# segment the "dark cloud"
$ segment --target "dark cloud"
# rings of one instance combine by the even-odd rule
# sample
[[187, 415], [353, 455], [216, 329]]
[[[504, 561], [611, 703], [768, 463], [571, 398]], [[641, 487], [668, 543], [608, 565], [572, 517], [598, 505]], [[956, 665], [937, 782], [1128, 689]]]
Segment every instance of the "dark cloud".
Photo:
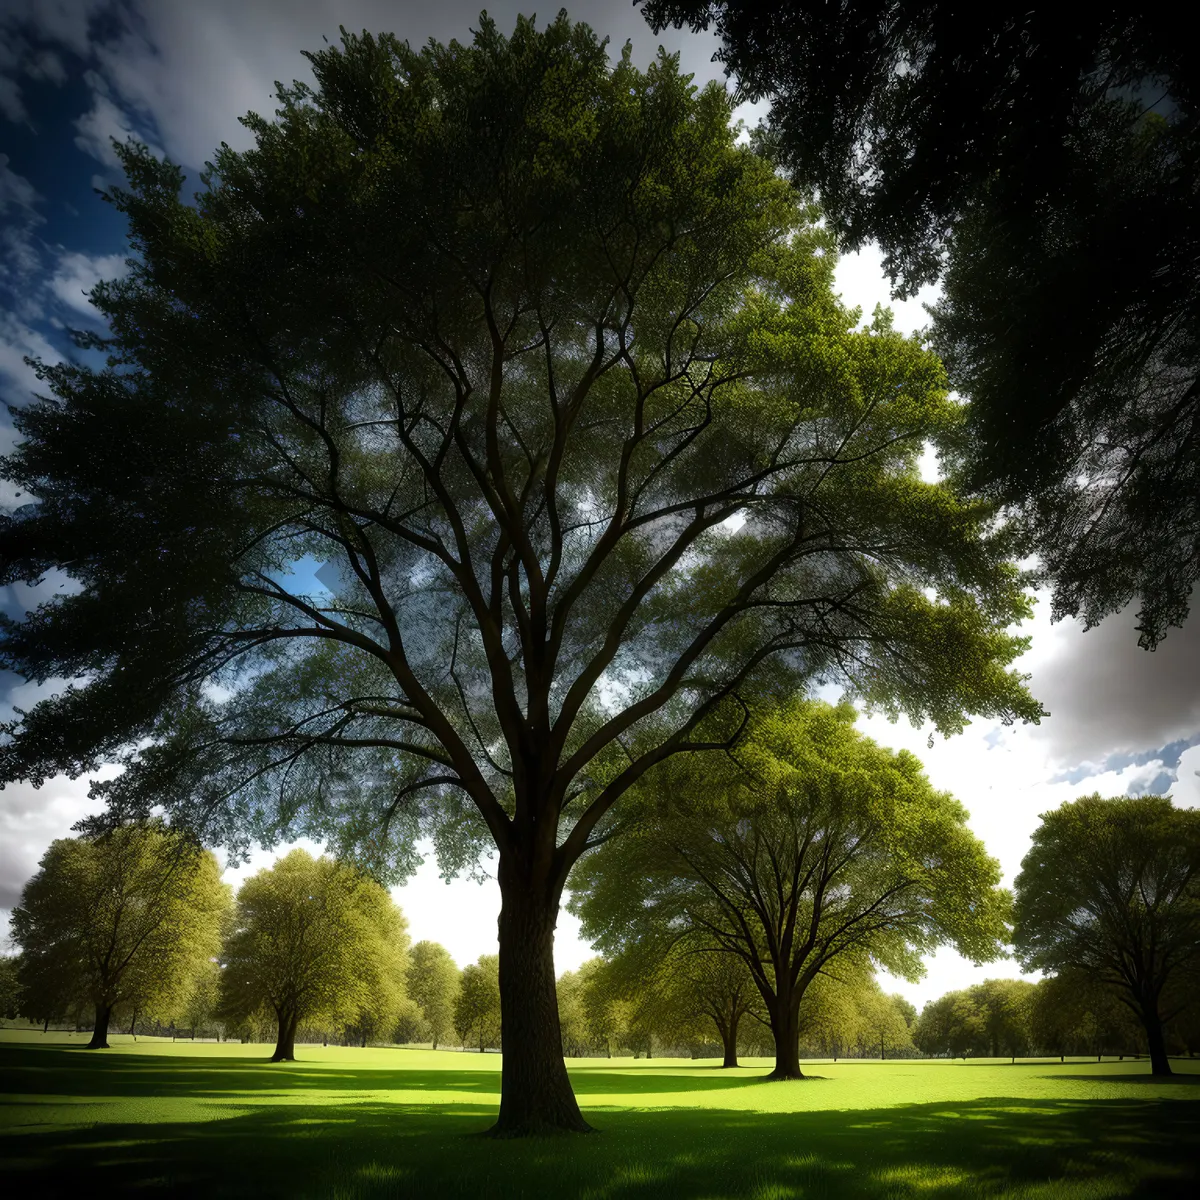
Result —
[[[1030, 665], [1032, 691], [1051, 713], [1039, 729], [1039, 737], [1047, 742], [1055, 759], [1071, 768], [1088, 762], [1114, 771], [1128, 765], [1161, 759], [1166, 767], [1176, 767], [1181, 753], [1200, 739], [1200, 616], [1194, 615], [1182, 629], [1173, 630], [1153, 653], [1138, 648], [1134, 611], [1130, 609], [1085, 632], [1078, 622], [1066, 621], [1046, 631], [1038, 630]], [[1089, 769], [1082, 774], [1072, 770], [1058, 777], [1073, 782], [1097, 772]]]

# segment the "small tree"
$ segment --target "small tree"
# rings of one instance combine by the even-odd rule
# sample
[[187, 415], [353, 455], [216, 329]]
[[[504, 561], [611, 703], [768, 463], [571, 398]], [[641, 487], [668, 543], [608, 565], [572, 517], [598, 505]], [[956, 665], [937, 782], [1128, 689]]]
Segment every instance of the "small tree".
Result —
[[631, 1040], [649, 1047], [655, 1037], [677, 1044], [699, 1041], [703, 1030], [715, 1031], [723, 1050], [723, 1067], [738, 1067], [739, 1035], [744, 1017], [753, 1012], [761, 1012], [757, 989], [743, 960], [694, 930], [693, 934], [676, 942], [663, 954], [654, 946], [632, 945], [606, 965], [616, 990], [627, 1003]]
[[1169, 796], [1119, 797], [1107, 800], [1094, 793], [1043, 815], [1016, 882], [1014, 943], [1024, 966], [1054, 972], [1070, 969], [1090, 973], [1113, 989], [1143, 1025], [1154, 1075], [1171, 1074], [1162, 1027], [1182, 1001], [1168, 1001], [1171, 980], [1200, 952], [1200, 811], [1175, 808]]
[[454, 1003], [454, 1026], [465, 1049], [468, 1040], [477, 1041], [480, 1054], [487, 1048], [499, 1046], [501, 1034], [501, 1007], [499, 977], [499, 960], [497, 955], [481, 955], [477, 962], [464, 968], [461, 974], [459, 990]]
[[94, 1007], [95, 1021], [89, 1048], [106, 1048], [110, 1020], [118, 1004], [139, 1011], [155, 1006], [164, 1012], [181, 1004], [203, 964], [219, 952], [222, 928], [229, 908], [229, 888], [220, 882], [220, 869], [213, 855], [161, 822], [119, 826], [99, 836], [57, 840], [49, 847], [12, 916], [13, 936], [23, 950], [22, 975], [48, 1017], [66, 1008], [73, 999], [84, 998]]
[[412, 947], [407, 977], [408, 993], [419, 1009], [422, 1037], [428, 1037], [434, 1050], [454, 1027], [454, 1008], [460, 985], [460, 972], [447, 950], [435, 941], [421, 941]]
[[583, 918], [584, 931], [609, 953], [634, 943], [671, 944], [685, 930], [695, 930], [745, 961], [771, 1022], [776, 1047], [775, 1078], [798, 1078], [799, 1007], [811, 982], [841, 957], [873, 960], [909, 977], [920, 976], [920, 954], [948, 941], [978, 960], [998, 956], [1009, 899], [998, 887], [1000, 868], [966, 827], [966, 812], [950, 796], [933, 790], [913, 755], [887, 751], [853, 730], [854, 709], [794, 701], [752, 717], [735, 762], [683, 762], [656, 775], [621, 836], [582, 862], [572, 882], [573, 905]]
[[296, 1032], [299, 1022], [321, 1019], [344, 1028], [372, 1018], [403, 994], [405, 935], [404, 919], [384, 889], [351, 867], [325, 857], [316, 859], [300, 848], [245, 881], [238, 894], [232, 933], [225, 946], [221, 1010], [232, 1022], [251, 1022], [264, 1008], [274, 1014], [278, 1037], [271, 1061], [294, 1061]]
[[1029, 1008], [1030, 1038], [1040, 1049], [1064, 1059], [1067, 1054], [1094, 1054], [1098, 1058], [1104, 1053], [1132, 1053], [1143, 1048], [1144, 1034], [1141, 1024], [1127, 1006], [1121, 1003], [1113, 989], [1097, 980], [1090, 973], [1069, 969], [1044, 979], [1035, 985]]

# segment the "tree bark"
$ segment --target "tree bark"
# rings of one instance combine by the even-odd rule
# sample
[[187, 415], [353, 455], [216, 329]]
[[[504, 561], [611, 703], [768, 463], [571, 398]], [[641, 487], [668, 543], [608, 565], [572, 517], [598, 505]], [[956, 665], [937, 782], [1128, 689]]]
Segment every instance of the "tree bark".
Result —
[[771, 1009], [771, 1026], [775, 1041], [776, 1064], [768, 1078], [782, 1080], [805, 1078], [799, 1066], [798, 1049], [798, 1019], [799, 997], [794, 999], [789, 990], [783, 990], [777, 993]]
[[88, 1044], [87, 1049], [109, 1049], [107, 1035], [111, 1016], [112, 1006], [108, 1004], [97, 1003], [94, 1028], [91, 1040]]
[[1152, 1076], [1171, 1076], [1173, 1073], [1166, 1050], [1162, 1022], [1157, 1010], [1157, 1004], [1143, 1006], [1142, 1015], [1148, 1043]]
[[297, 1014], [289, 1010], [277, 1010], [278, 1024], [278, 1030], [276, 1046], [270, 1061], [275, 1062], [295, 1060], [294, 1044], [298, 1020]]
[[532, 886], [527, 874], [514, 865], [511, 854], [501, 853], [498, 874], [503, 903], [498, 923], [502, 1042], [502, 1083], [500, 1113], [491, 1134], [507, 1137], [566, 1132], [588, 1132], [590, 1128], [582, 1117], [568, 1075], [562, 1049], [553, 960], [553, 939], [559, 896], [553, 889]]
[[737, 1036], [739, 1020], [739, 1015], [736, 1011], [721, 1020], [715, 1020], [723, 1048], [723, 1054], [722, 1069], [729, 1068], [735, 1068], [739, 1066], [737, 1055]]

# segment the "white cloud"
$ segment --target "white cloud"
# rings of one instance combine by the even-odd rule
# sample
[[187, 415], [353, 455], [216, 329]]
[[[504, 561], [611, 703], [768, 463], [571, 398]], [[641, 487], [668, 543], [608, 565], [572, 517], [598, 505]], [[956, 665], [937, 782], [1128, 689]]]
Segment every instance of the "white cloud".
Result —
[[1200, 807], [1200, 744], [1186, 750], [1181, 754], [1177, 771], [1177, 779], [1171, 790], [1173, 801], [1178, 807], [1195, 808]]
[[[71, 836], [71, 826], [84, 816], [101, 811], [103, 805], [88, 798], [89, 780], [85, 778], [73, 780], [60, 776], [49, 780], [39, 790], [26, 783], [11, 784], [0, 788], [0, 945], [5, 940], [8, 912], [15, 905], [26, 882], [36, 871], [39, 860], [54, 839]], [[96, 778], [112, 777], [116, 769], [111, 769]]]
[[60, 355], [40, 333], [8, 314], [0, 313], [0, 392], [16, 402], [26, 401], [39, 386], [33, 370], [23, 362], [23, 356], [37, 357], [51, 364], [60, 361]]
[[916, 296], [907, 300], [894, 300], [890, 298], [890, 289], [882, 268], [882, 253], [877, 245], [869, 243], [856, 252], [841, 254], [834, 270], [834, 291], [840, 294], [847, 307], [858, 307], [862, 310], [861, 323], [866, 324], [871, 321], [876, 303], [892, 309], [894, 329], [907, 335], [927, 326], [930, 320], [924, 306], [935, 302], [941, 295], [941, 284], [929, 285], [921, 289]]
[[49, 285], [51, 291], [60, 301], [79, 313], [94, 318], [101, 316], [86, 296], [99, 281], [119, 278], [126, 273], [125, 255], [89, 255], [78, 252], [67, 252], [61, 256]]
[[111, 98], [102, 79], [93, 72], [88, 72], [86, 77], [93, 87], [92, 107], [73, 122], [78, 133], [74, 140], [77, 147], [108, 167], [120, 169], [120, 161], [113, 150], [112, 139], [122, 144], [129, 139], [142, 140], [129, 117]]

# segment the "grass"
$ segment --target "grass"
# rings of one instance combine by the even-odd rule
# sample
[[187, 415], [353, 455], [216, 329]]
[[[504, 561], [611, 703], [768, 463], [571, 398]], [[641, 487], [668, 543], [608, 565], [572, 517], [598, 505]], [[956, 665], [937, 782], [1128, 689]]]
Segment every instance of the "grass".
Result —
[[81, 1036], [0, 1031], [0, 1191], [9, 1196], [121, 1195], [330, 1197], [345, 1200], [391, 1197], [576, 1197], [593, 1200], [675, 1197], [760, 1200], [827, 1197], [939, 1200], [944, 1197], [1105, 1200], [1110, 1197], [1193, 1197], [1200, 1182], [1200, 1064], [1179, 1063], [1175, 1080], [1154, 1081], [1143, 1062], [821, 1062], [806, 1082], [763, 1082], [764, 1060], [731, 1072], [703, 1060], [583, 1060], [569, 1064], [578, 1096], [598, 1136], [499, 1142], [477, 1136], [494, 1119], [499, 1093], [500, 1056], [414, 1050], [302, 1047], [294, 1064], [268, 1064], [269, 1047], [115, 1038], [110, 1052], [87, 1052]]

